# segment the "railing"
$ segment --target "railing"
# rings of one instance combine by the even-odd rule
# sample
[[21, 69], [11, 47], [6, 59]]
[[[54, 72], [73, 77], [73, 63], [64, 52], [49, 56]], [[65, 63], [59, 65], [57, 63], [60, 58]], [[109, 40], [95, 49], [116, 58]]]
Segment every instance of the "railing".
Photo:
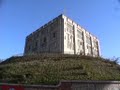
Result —
[[0, 90], [120, 90], [120, 81], [79, 81], [74, 80], [70, 81], [62, 81], [57, 85], [30, 85], [14, 84], [7, 84], [3, 83], [3, 85], [1, 82], [0, 86]]

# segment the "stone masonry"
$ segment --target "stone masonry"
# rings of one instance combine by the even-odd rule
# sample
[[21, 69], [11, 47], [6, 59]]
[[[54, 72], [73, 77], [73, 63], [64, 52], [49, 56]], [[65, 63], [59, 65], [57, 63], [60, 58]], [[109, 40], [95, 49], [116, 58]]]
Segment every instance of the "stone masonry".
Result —
[[25, 55], [29, 54], [50, 53], [70, 54], [91, 55], [89, 56], [100, 56], [100, 47], [99, 40], [89, 32], [87, 31], [79, 25], [72, 20], [66, 16], [62, 14], [60, 15], [54, 19], [38, 29], [26, 37], [26, 41], [24, 53]]

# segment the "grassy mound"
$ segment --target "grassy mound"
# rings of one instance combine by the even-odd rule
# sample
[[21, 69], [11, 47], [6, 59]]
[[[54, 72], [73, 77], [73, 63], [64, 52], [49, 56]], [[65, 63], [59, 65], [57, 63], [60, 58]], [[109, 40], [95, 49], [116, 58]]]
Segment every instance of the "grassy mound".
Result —
[[16, 57], [12, 57], [6, 60], [0, 64], [0, 83], [5, 82], [10, 83], [14, 83], [31, 84], [56, 84], [61, 80], [120, 80], [120, 68], [118, 64], [114, 61], [112, 61], [98, 57], [83, 56], [71, 55], [48, 55], [43, 54], [39, 55], [25, 56]]

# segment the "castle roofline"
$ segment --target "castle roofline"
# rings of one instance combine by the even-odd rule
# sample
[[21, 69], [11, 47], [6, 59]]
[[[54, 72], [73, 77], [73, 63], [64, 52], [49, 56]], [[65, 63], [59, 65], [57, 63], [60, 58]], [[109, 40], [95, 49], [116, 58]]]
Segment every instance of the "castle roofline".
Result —
[[91, 35], [95, 37], [97, 40], [98, 38], [97, 37], [84, 28], [82, 26], [73, 20], [68, 16], [62, 13], [61, 14], [49, 21], [45, 24], [43, 25], [39, 28], [27, 36], [28, 37], [29, 37], [35, 33], [36, 32], [40, 31], [40, 29], [45, 27], [49, 24], [55, 21], [56, 19], [66, 17], [66, 18], [71, 20], [73, 22], [78, 26], [79, 26], [83, 29], [86, 31], [84, 32], [87, 32]]

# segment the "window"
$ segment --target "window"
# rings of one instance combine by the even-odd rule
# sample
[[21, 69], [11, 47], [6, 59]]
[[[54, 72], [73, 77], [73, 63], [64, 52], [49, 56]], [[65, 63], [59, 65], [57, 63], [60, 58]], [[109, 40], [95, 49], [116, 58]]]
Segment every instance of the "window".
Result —
[[84, 38], [83, 37], [83, 32], [79, 30], [77, 30], [77, 37], [80, 39]]
[[28, 50], [32, 49], [31, 48], [31, 46], [28, 46]]
[[73, 38], [74, 40], [73, 35], [67, 33], [66, 36], [67, 44], [67, 48], [74, 50], [74, 44], [73, 40]]
[[46, 40], [46, 37], [44, 37], [43, 41], [45, 44]]
[[94, 49], [93, 52], [94, 55], [97, 56], [98, 56], [98, 51]]
[[37, 33], [36, 38], [40, 37], [39, 36], [39, 33]]
[[98, 48], [98, 42], [96, 40], [94, 43], [94, 47], [97, 48]]
[[41, 30], [41, 34], [45, 35], [43, 34], [45, 34], [45, 30]]
[[73, 26], [69, 24], [67, 24], [67, 31], [72, 34], [73, 34]]
[[79, 42], [81, 43], [79, 44], [83, 46], [83, 42]]
[[68, 24], [67, 23], [67, 27], [70, 29], [74, 28], [73, 27], [72, 25]]
[[35, 45], [36, 48], [38, 46], [38, 42], [36, 40]]
[[91, 56], [92, 51], [90, 46], [87, 46], [88, 50], [88, 54], [90, 54]]
[[54, 39], [56, 37], [56, 33], [54, 31], [53, 36]]
[[28, 38], [27, 41], [30, 42], [32, 41], [32, 38]]
[[73, 42], [73, 36], [71, 34], [70, 38], [72, 44]]
[[83, 42], [82, 41], [78, 39], [78, 47], [79, 51], [82, 50], [83, 50]]
[[91, 42], [90, 37], [86, 36], [86, 42], [91, 45]]
[[70, 36], [71, 35], [67, 34], [67, 48], [70, 48]]

